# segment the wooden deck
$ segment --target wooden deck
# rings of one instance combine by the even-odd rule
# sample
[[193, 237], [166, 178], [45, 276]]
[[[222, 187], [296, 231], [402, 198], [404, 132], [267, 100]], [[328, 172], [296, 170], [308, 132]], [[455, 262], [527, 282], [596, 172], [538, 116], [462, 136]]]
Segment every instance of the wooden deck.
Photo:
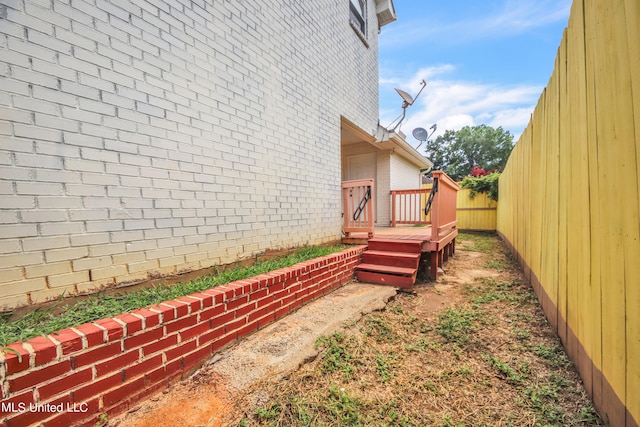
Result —
[[455, 252], [455, 240], [458, 234], [458, 230], [454, 228], [448, 230], [444, 233], [440, 234], [435, 241], [432, 237], [432, 230], [431, 226], [398, 226], [396, 227], [376, 227], [372, 238], [368, 238], [368, 233], [353, 233], [348, 237], [343, 237], [343, 243], [352, 244], [368, 244], [369, 240], [392, 242], [408, 241], [415, 242], [420, 242], [422, 253], [429, 253], [429, 275], [432, 280], [437, 280], [438, 268], [444, 264]]
[[359, 279], [403, 287], [411, 287], [415, 282], [419, 268], [423, 268], [427, 257], [422, 255], [428, 254], [429, 275], [433, 280], [437, 279], [438, 269], [455, 251], [455, 239], [458, 234], [456, 215], [457, 191], [461, 188], [442, 171], [432, 171], [434, 184], [431, 189], [395, 190], [390, 193], [392, 209], [391, 227], [375, 227], [374, 180], [343, 181], [343, 205], [344, 211], [343, 242], [351, 244], [368, 244], [370, 249], [363, 254], [363, 262], [356, 270]]

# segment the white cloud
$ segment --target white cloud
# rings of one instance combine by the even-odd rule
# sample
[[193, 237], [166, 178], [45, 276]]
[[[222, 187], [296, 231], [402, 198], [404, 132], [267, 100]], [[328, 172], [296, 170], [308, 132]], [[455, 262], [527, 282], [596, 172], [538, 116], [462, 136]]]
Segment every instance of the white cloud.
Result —
[[459, 20], [439, 20], [435, 17], [427, 22], [418, 22], [410, 17], [405, 17], [388, 29], [385, 28], [385, 34], [381, 41], [382, 46], [405, 46], [438, 40], [443, 44], [455, 44], [480, 39], [510, 36], [524, 33], [533, 29], [560, 22], [567, 22], [572, 0], [505, 0], [494, 7], [487, 6], [482, 8], [484, 13], [459, 13]]
[[[441, 135], [447, 130], [458, 130], [463, 127], [485, 124], [496, 128], [500, 126], [512, 133], [516, 140], [528, 123], [532, 111], [543, 88], [529, 85], [512, 85], [506, 86], [448, 79], [447, 73], [453, 73], [454, 67], [450, 65], [442, 65], [435, 67], [422, 69], [402, 82], [400, 78], [393, 77], [383, 80], [385, 87], [392, 83], [415, 95], [420, 86], [418, 82], [427, 76], [439, 76], [439, 79], [428, 80], [428, 85], [413, 105], [407, 109], [407, 116], [400, 128], [409, 136], [415, 127], [429, 128], [435, 122], [438, 128], [433, 137]], [[397, 110], [380, 111], [382, 125], [390, 123], [402, 112], [400, 96]]]

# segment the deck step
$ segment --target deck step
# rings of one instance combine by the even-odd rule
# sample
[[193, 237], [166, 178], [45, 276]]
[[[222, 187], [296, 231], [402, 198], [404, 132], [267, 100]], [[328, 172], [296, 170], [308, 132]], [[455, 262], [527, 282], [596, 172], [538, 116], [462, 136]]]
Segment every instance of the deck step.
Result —
[[382, 251], [402, 252], [415, 253], [420, 253], [422, 250], [422, 244], [420, 241], [404, 240], [394, 240], [378, 239], [374, 238], [369, 240], [368, 243], [369, 250]]
[[373, 264], [361, 263], [356, 268], [357, 271], [366, 271], [382, 273], [397, 275], [406, 276], [410, 276], [414, 275], [417, 270], [417, 268], [398, 267], [394, 266]]
[[366, 264], [375, 264], [389, 266], [413, 268], [418, 268], [420, 260], [421, 254], [419, 253], [396, 252], [369, 250], [363, 252], [362, 262]]
[[358, 271], [356, 272], [358, 280], [362, 282], [379, 284], [399, 287], [404, 288], [412, 288], [416, 280], [414, 276], [411, 277], [367, 271]]

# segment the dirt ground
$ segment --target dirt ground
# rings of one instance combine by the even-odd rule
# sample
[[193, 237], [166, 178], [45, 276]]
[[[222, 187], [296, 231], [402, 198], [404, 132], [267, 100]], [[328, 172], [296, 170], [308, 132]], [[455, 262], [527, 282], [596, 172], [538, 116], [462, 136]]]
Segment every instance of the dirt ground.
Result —
[[444, 272], [436, 282], [417, 283], [412, 293], [398, 292], [393, 288], [359, 283], [350, 284], [284, 318], [210, 360], [192, 376], [108, 423], [123, 426], [377, 425], [420, 426], [525, 426], [562, 425], [583, 426], [602, 425], [585, 393], [580, 380], [545, 319], [528, 285], [498, 238], [492, 235], [463, 234], [458, 238], [457, 252], [444, 267]]
[[[388, 301], [398, 293], [395, 288], [362, 283], [351, 283], [303, 307], [275, 323], [255, 333], [238, 344], [215, 356], [189, 378], [175, 385], [161, 395], [154, 397], [128, 413], [112, 421], [110, 425], [148, 427], [161, 425], [166, 426], [231, 426], [229, 418], [238, 395], [246, 393], [252, 385], [266, 378], [276, 378], [284, 376], [318, 355], [319, 349], [314, 345], [318, 336], [330, 334], [347, 324], [355, 322], [365, 314], [383, 310]], [[256, 406], [267, 401], [269, 397], [268, 392], [256, 392], [250, 398], [251, 404]]]

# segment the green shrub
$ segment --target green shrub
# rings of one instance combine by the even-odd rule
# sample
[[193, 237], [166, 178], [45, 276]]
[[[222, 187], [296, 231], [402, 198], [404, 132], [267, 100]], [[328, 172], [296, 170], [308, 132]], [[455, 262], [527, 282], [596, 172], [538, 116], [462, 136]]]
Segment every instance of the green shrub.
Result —
[[469, 176], [465, 177], [460, 184], [462, 188], [467, 188], [471, 190], [469, 195], [472, 200], [478, 193], [487, 194], [490, 199], [497, 201], [498, 199], [498, 184], [500, 173], [495, 172], [484, 176], [473, 177]]

